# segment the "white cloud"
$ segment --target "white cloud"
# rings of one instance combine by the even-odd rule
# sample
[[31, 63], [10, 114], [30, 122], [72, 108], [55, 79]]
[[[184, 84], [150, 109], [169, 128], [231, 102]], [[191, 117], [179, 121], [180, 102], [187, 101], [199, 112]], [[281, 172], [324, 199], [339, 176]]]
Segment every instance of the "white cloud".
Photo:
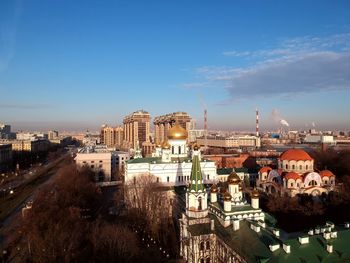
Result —
[[197, 73], [210, 82], [215, 82], [215, 86], [220, 86], [224, 88], [228, 91], [232, 98], [237, 99], [261, 96], [287, 96], [296, 94], [320, 92], [343, 90], [350, 90], [350, 33], [329, 36], [325, 38], [307, 36], [303, 37], [283, 40], [276, 49], [244, 52], [224, 52], [224, 55], [238, 56], [245, 55], [255, 59], [255, 63], [251, 66], [245, 67], [227, 67], [223, 66], [215, 67], [203, 67], [195, 69]]

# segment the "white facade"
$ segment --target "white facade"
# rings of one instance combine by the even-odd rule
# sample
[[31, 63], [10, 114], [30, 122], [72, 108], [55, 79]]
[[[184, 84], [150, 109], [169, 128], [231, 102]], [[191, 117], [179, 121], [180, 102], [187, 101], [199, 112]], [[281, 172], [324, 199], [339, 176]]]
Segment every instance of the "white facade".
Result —
[[[247, 135], [243, 135], [245, 136], [239, 136], [223, 137], [217, 136], [219, 137], [208, 137], [207, 140], [207, 145], [210, 147], [231, 148], [246, 147], [258, 148], [261, 146], [260, 137]], [[205, 145], [205, 138], [198, 138], [197, 141], [198, 145], [203, 146]]]
[[96, 147], [86, 147], [79, 150], [75, 158], [75, 161], [78, 166], [87, 166], [96, 172], [97, 181], [108, 182], [112, 180], [113, 175], [125, 165], [125, 162], [129, 160], [130, 158], [129, 154], [125, 152], [119, 152], [111, 150], [104, 146], [98, 146], [100, 147], [94, 146]]
[[[133, 160], [128, 161], [125, 168], [125, 181], [133, 180], [133, 178], [143, 174], [151, 174], [157, 177], [158, 182], [169, 185], [186, 185], [189, 179], [191, 172], [192, 163], [190, 159], [181, 162], [175, 161], [168, 163], [162, 162], [159, 158], [156, 157], [152, 158], [143, 158], [144, 162], [139, 163], [139, 162], [134, 163]], [[216, 167], [215, 162], [203, 160], [200, 162], [202, 171], [204, 182], [207, 183], [212, 181], [216, 179]]]
[[[176, 125], [169, 130], [168, 135], [169, 139], [163, 142], [162, 146], [157, 146], [152, 156], [154, 157], [133, 159], [127, 162], [125, 169], [125, 182], [129, 181], [138, 176], [148, 174], [155, 176], [157, 178], [157, 182], [170, 186], [179, 185], [185, 185], [189, 182], [189, 178], [191, 173], [192, 161], [192, 153], [186, 143], [187, 138], [187, 134], [186, 130]], [[200, 160], [200, 165], [202, 170], [204, 183], [208, 183], [216, 179], [216, 167], [215, 162], [207, 160]], [[197, 150], [199, 157], [200, 159], [200, 152]]]

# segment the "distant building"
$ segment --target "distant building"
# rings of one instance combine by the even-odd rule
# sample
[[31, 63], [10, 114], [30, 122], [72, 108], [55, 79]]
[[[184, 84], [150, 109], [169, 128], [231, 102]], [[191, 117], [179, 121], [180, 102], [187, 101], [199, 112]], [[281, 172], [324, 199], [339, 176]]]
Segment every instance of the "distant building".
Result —
[[14, 140], [9, 140], [8, 142], [12, 144], [12, 150], [15, 151], [26, 151], [35, 153], [38, 152], [43, 152], [48, 151], [50, 146], [50, 142], [48, 140], [44, 139], [37, 139], [32, 138], [32, 139], [27, 140], [29, 139], [18, 140], [20, 139]]
[[[216, 136], [208, 136], [207, 141], [207, 146], [209, 147], [224, 148], [258, 148], [261, 146], [260, 141], [260, 137], [246, 135], [244, 136], [232, 136], [228, 137]], [[206, 138], [202, 137], [201, 138], [197, 138], [197, 144], [201, 146], [205, 146], [205, 139]]]
[[192, 121], [191, 117], [185, 112], [173, 112], [175, 113], [170, 113], [165, 115], [159, 116], [154, 118], [155, 132], [155, 143], [161, 143], [167, 139], [168, 131], [169, 129], [177, 123], [188, 132], [195, 125]]
[[49, 131], [48, 134], [48, 139], [51, 140], [56, 139], [59, 135], [58, 131]]
[[113, 147], [120, 148], [123, 142], [124, 132], [123, 127], [112, 127], [105, 125], [104, 124], [101, 128], [101, 144], [107, 145], [109, 147]]
[[67, 136], [61, 135], [63, 136], [58, 136], [54, 138], [50, 139], [49, 138], [50, 143], [54, 145], [58, 145], [63, 147], [67, 146], [72, 143], [72, 138], [71, 136]]
[[192, 129], [188, 131], [189, 135], [188, 136], [188, 141], [192, 143], [196, 142], [197, 138], [203, 137], [204, 139], [205, 131], [206, 130], [198, 130]]
[[124, 129], [124, 139], [123, 143], [124, 147], [130, 149], [130, 148], [135, 149], [138, 140], [141, 148], [143, 142], [150, 142], [150, 114], [143, 110], [139, 110], [125, 117], [123, 121]]
[[0, 139], [14, 139], [16, 135], [14, 135], [16, 134], [11, 132], [11, 126], [6, 124], [0, 123]]
[[260, 169], [259, 174], [259, 178], [257, 181], [257, 185], [259, 189], [267, 193], [273, 194], [277, 193], [282, 195], [287, 194], [292, 197], [298, 194], [309, 194], [315, 196], [332, 191], [335, 187], [335, 182], [336, 176], [328, 170], [321, 171], [319, 172], [315, 171], [314, 162], [313, 158], [306, 152], [300, 149], [289, 149], [283, 153], [278, 159], [278, 169], [273, 169], [267, 166]]
[[256, 167], [256, 165], [255, 158], [251, 157], [250, 155], [246, 153], [241, 153], [243, 154], [222, 154], [208, 155], [204, 155], [204, 159], [205, 158], [209, 160], [215, 161], [217, 168], [239, 168], [243, 167], [252, 168]]
[[0, 171], [2, 171], [6, 170], [10, 167], [12, 159], [12, 145], [10, 144], [1, 144], [0, 142]]
[[85, 147], [79, 150], [74, 160], [79, 167], [87, 166], [93, 170], [96, 174], [96, 181], [101, 182], [109, 182], [116, 179], [117, 172], [124, 169], [125, 163], [130, 158], [129, 154], [125, 152], [121, 152], [109, 149], [104, 145], [100, 145], [96, 146], [91, 146]]

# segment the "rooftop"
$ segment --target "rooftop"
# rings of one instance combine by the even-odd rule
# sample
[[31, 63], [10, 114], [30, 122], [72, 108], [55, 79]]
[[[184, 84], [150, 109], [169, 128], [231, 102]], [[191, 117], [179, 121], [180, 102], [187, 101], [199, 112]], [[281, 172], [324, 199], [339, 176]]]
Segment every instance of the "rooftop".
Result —
[[[338, 228], [338, 237], [334, 239], [326, 241], [322, 235], [309, 236], [309, 244], [300, 244], [297, 237], [291, 238], [283, 241], [276, 237], [271, 232], [272, 228], [261, 228], [261, 231], [257, 233], [250, 228], [251, 223], [245, 220], [240, 222], [240, 229], [235, 232], [231, 226], [224, 228], [213, 214], [209, 216], [215, 221], [215, 234], [244, 258], [248, 262], [330, 262], [349, 262], [350, 258], [350, 252], [348, 245], [350, 238], [350, 229]], [[209, 234], [214, 232], [210, 230], [210, 224], [199, 224], [190, 226], [189, 229], [192, 235]], [[283, 243], [290, 245], [291, 253], [288, 254], [282, 249]], [[328, 253], [326, 249], [326, 244], [332, 244], [334, 248], [334, 253]], [[273, 252], [269, 249], [269, 245], [275, 245], [279, 244], [280, 248]]]
[[[142, 158], [132, 159], [127, 162], [128, 164], [145, 163], [155, 163], [159, 164], [164, 163], [166, 162], [163, 162], [161, 157], [145, 157], [147, 158]], [[180, 158], [173, 158], [171, 159], [171, 163], [173, 163], [192, 162], [192, 158], [188, 157], [184, 157]], [[201, 162], [214, 162], [210, 160], [203, 160], [202, 158]]]

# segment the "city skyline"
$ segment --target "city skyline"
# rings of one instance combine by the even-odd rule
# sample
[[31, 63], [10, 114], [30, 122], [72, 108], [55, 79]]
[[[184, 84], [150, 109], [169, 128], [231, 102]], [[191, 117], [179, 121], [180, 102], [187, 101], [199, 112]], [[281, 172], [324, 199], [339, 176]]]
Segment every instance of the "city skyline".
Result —
[[0, 122], [10, 123], [16, 130], [54, 129], [65, 130], [98, 130], [102, 124], [121, 125], [125, 116], [139, 109], [148, 111], [152, 118], [171, 112], [184, 111], [197, 121], [197, 128], [203, 128], [203, 110], [207, 107], [209, 129], [236, 130], [255, 130], [255, 108], [260, 110], [260, 130], [278, 129], [280, 119], [288, 120], [291, 130], [315, 128], [322, 130], [334, 129], [349, 130], [350, 66], [350, 4], [346, 1], [328, 2], [296, 1], [292, 3], [260, 2], [249, 3], [224, 1], [219, 4], [207, 1], [177, 2], [149, 1], [107, 2], [63, 1], [57, 2], [35, 1], [1, 1], [0, 9]]

